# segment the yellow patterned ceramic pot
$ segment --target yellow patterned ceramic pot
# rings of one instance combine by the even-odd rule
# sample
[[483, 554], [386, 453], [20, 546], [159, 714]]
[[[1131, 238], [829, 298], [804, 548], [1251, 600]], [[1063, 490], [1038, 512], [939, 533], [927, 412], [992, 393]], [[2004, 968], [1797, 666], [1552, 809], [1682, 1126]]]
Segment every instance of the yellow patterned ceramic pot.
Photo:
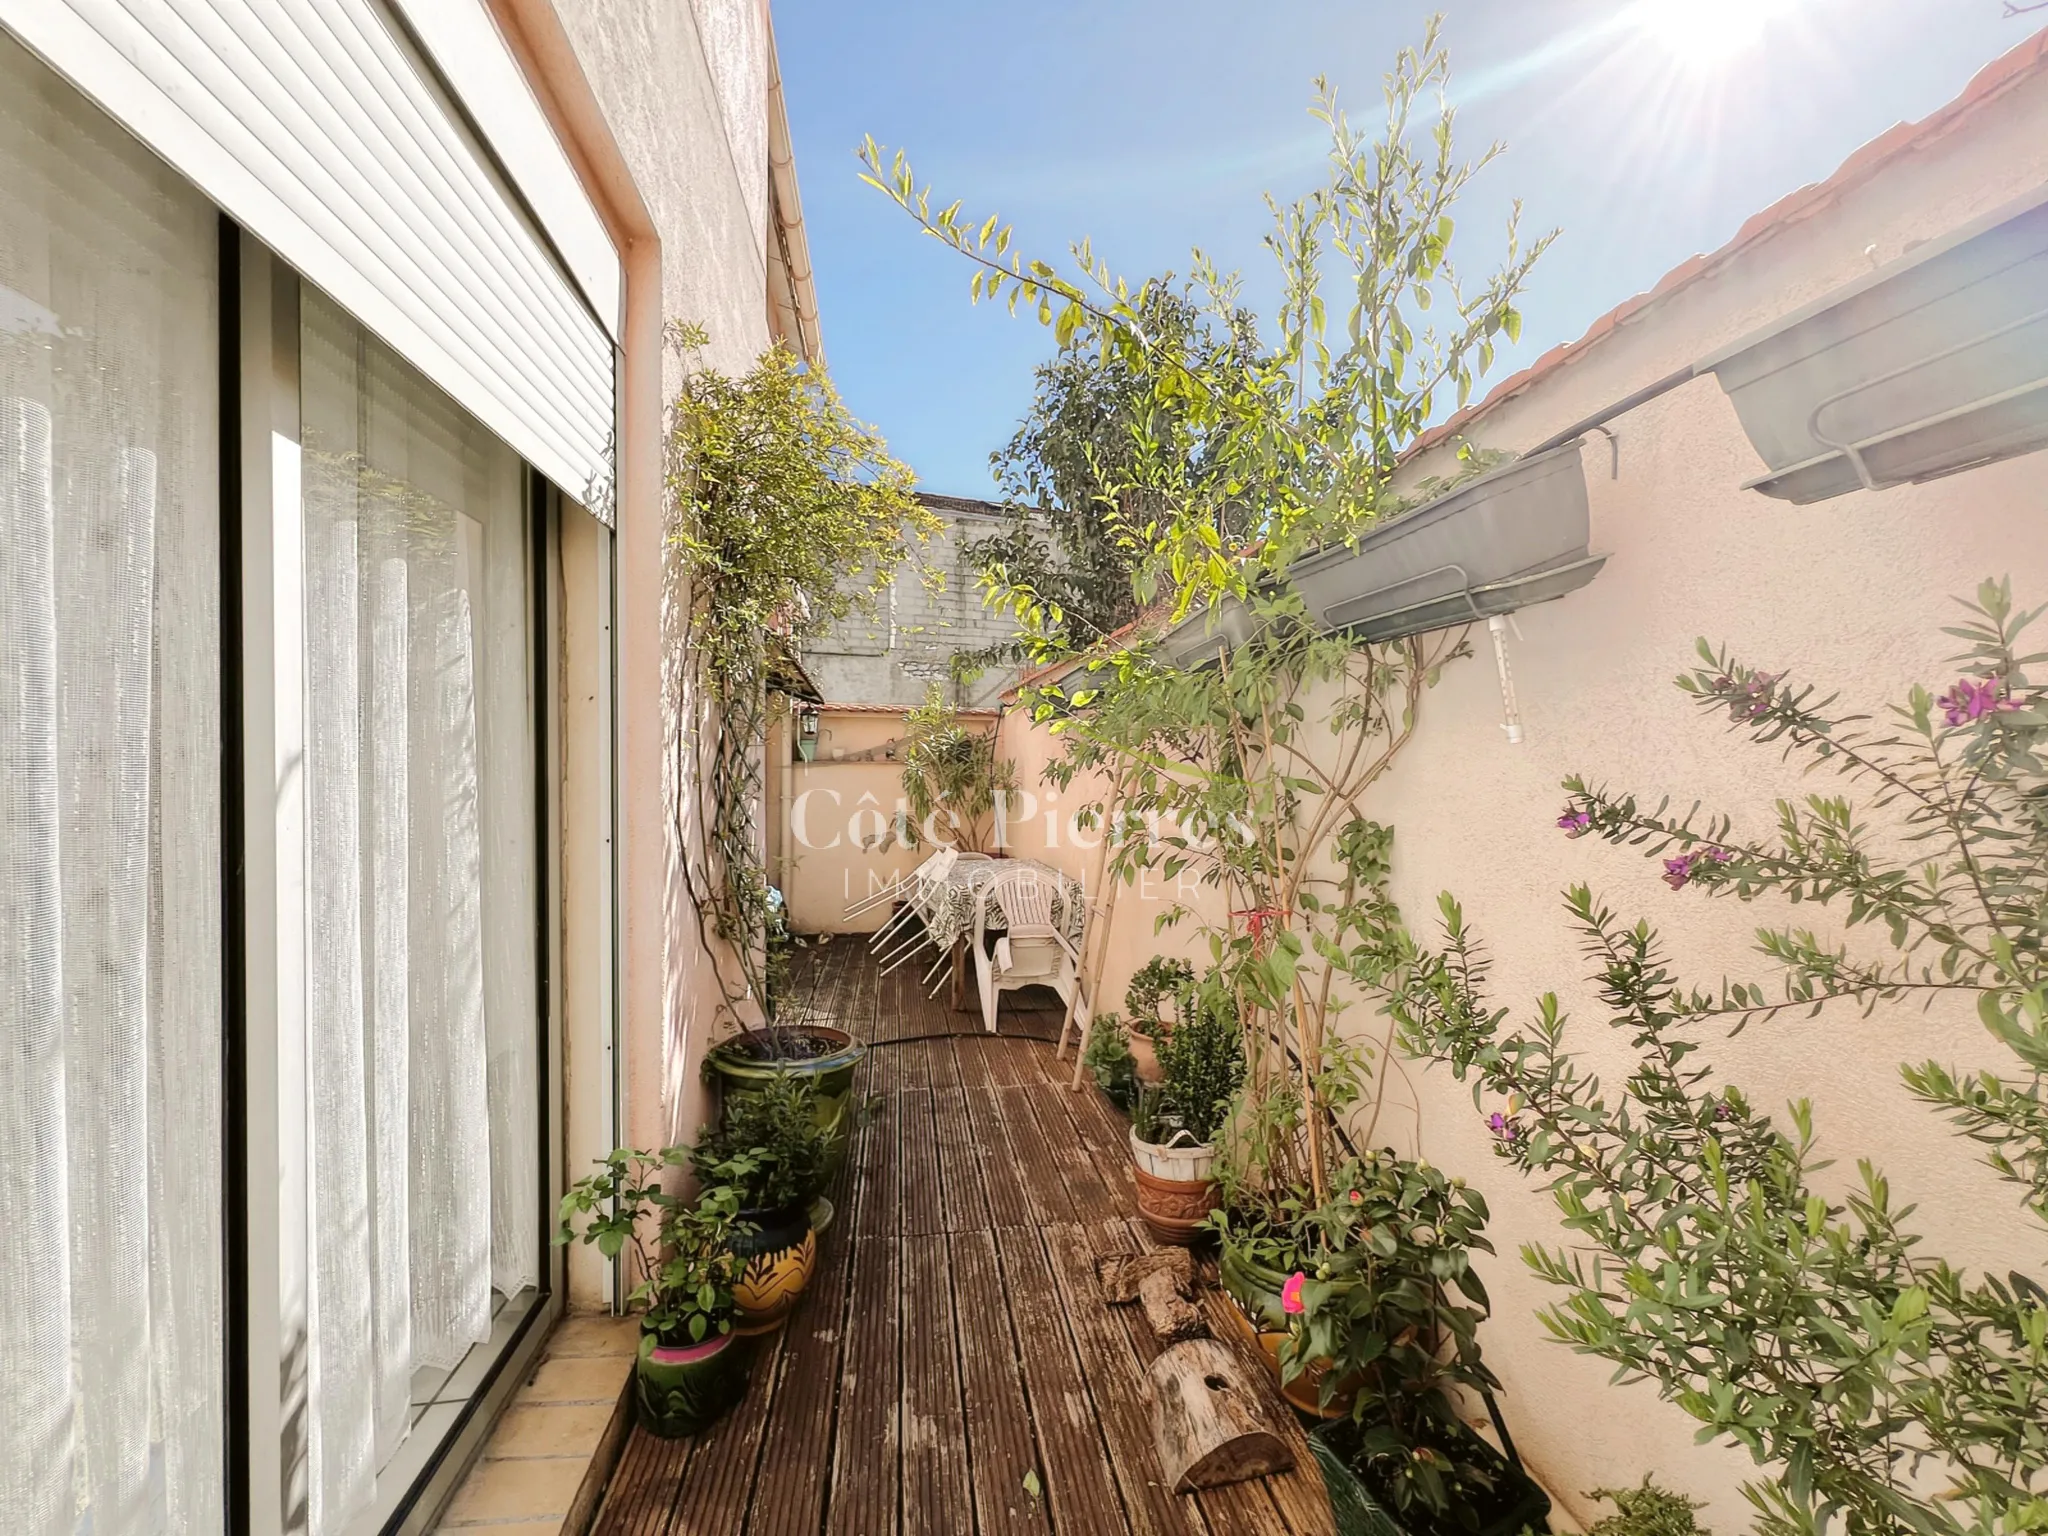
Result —
[[781, 1210], [740, 1212], [740, 1220], [754, 1229], [731, 1239], [730, 1248], [742, 1261], [742, 1271], [732, 1290], [739, 1318], [734, 1331], [742, 1335], [762, 1334], [780, 1325], [797, 1303], [808, 1284], [816, 1264], [816, 1241], [807, 1204], [797, 1204]]

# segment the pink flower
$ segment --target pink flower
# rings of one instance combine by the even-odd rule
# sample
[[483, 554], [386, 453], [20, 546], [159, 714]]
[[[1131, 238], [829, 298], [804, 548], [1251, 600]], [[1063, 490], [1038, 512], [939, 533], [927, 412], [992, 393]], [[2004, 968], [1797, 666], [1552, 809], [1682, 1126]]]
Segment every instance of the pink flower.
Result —
[[1351, 1204], [1357, 1205], [1362, 1203], [1363, 1196], [1361, 1191], [1355, 1189], [1348, 1192], [1348, 1198]]
[[1988, 677], [1974, 683], [1968, 679], [1960, 679], [1949, 692], [1936, 701], [1950, 727], [1956, 727], [1977, 721], [1984, 713], [2010, 711], [2019, 707], [2015, 700], [2003, 697], [2003, 684], [2000, 679]]
[[1582, 835], [1590, 829], [1590, 813], [1585, 810], [1569, 807], [1557, 818], [1556, 825], [1565, 832], [1567, 836], [1575, 838]]
[[1289, 1315], [1301, 1315], [1305, 1310], [1305, 1304], [1302, 1298], [1302, 1291], [1306, 1281], [1305, 1272], [1297, 1271], [1288, 1277], [1281, 1290], [1281, 1303], [1283, 1312]]

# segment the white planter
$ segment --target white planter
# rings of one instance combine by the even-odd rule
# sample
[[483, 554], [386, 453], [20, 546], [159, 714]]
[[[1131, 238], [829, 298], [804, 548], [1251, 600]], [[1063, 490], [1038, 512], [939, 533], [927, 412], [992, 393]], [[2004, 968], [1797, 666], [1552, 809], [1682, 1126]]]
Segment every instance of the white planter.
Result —
[[1505, 613], [1565, 595], [1591, 581], [1605, 559], [1589, 553], [1589, 502], [1578, 444], [1574, 442], [1502, 466], [1367, 531], [1351, 546], [1335, 546], [1295, 562], [1287, 574], [1310, 611], [1325, 628], [1373, 641], [1387, 641]]
[[1745, 486], [1798, 504], [1945, 475], [2048, 445], [2048, 193], [2039, 192], [1910, 253], [1702, 362], [1696, 372], [1714, 371], [1768, 471]]
[[1252, 611], [1235, 597], [1225, 599], [1212, 610], [1206, 608], [1192, 613], [1169, 631], [1161, 640], [1162, 653], [1170, 665], [1183, 670], [1194, 669], [1213, 661], [1249, 640], [1257, 631], [1258, 621]]
[[[1562, 597], [1590, 583], [1606, 559], [1591, 553], [1589, 500], [1577, 441], [1505, 465], [1366, 531], [1354, 544], [1333, 546], [1295, 561], [1286, 576], [1320, 627], [1379, 643], [1483, 619]], [[1183, 670], [1208, 664], [1252, 636], [1258, 621], [1237, 599], [1227, 599], [1211, 611], [1192, 614], [1162, 637], [1162, 655]]]
[[1128, 1134], [1135, 1165], [1150, 1176], [1164, 1180], [1187, 1182], [1206, 1182], [1214, 1178], [1215, 1149], [1209, 1144], [1160, 1145], [1141, 1141], [1134, 1129]]

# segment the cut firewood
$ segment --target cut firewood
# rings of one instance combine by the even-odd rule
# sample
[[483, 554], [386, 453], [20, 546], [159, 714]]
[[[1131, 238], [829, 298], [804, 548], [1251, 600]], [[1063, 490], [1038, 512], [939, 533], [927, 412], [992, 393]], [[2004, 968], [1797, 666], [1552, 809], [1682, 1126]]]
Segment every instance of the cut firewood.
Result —
[[1163, 1344], [1207, 1337], [1209, 1330], [1201, 1308], [1186, 1296], [1172, 1273], [1165, 1269], [1156, 1269], [1144, 1275], [1139, 1284], [1139, 1297], [1149, 1326], [1156, 1339]]
[[1293, 1468], [1293, 1456], [1284, 1438], [1267, 1422], [1265, 1397], [1248, 1377], [1239, 1357], [1213, 1339], [1196, 1339], [1172, 1345], [1158, 1356], [1148, 1372], [1153, 1397], [1155, 1446], [1168, 1484], [1176, 1493], [1221, 1486]]
[[1148, 1274], [1161, 1273], [1170, 1276], [1175, 1293], [1184, 1297], [1191, 1294], [1193, 1283], [1192, 1257], [1186, 1249], [1173, 1248], [1145, 1253], [1116, 1255], [1100, 1258], [1097, 1264], [1098, 1281], [1105, 1301], [1113, 1306], [1139, 1300], [1141, 1283]]

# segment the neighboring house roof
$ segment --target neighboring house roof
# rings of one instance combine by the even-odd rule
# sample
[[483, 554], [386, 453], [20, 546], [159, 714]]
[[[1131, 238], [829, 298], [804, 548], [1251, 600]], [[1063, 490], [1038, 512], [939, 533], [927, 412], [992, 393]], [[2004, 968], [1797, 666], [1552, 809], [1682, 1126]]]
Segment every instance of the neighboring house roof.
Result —
[[914, 493], [918, 500], [932, 511], [957, 516], [969, 516], [997, 519], [1007, 516], [1007, 509], [1004, 504], [981, 499], [942, 495], [920, 490]]
[[1162, 617], [1171, 610], [1171, 600], [1161, 599], [1152, 604], [1131, 621], [1111, 632], [1081, 653], [1049, 662], [1023, 672], [999, 697], [1006, 704], [1014, 702], [1024, 689], [1058, 680], [1062, 676], [1083, 666], [1093, 658], [1111, 651], [1117, 643], [1129, 637], [1143, 625]]
[[2048, 74], [2048, 29], [2043, 30], [1980, 70], [1956, 98], [1918, 122], [1901, 123], [1859, 148], [1827, 179], [1798, 189], [1748, 219], [1730, 242], [1710, 253], [1695, 255], [1670, 271], [1647, 292], [1637, 294], [1595, 320], [1578, 340], [1553, 347], [1526, 368], [1498, 383], [1484, 398], [1421, 435], [1404, 456], [1421, 453], [1465, 432], [1476, 420], [1582, 355], [1590, 346], [1692, 284], [1720, 269], [1781, 230], [1823, 211], [1893, 161], [1949, 134], [1977, 109], [2037, 75]]
[[[902, 716], [917, 706], [904, 704], [825, 701], [817, 705], [819, 713], [854, 713]], [[1001, 711], [992, 708], [975, 707], [955, 709], [952, 713], [962, 718], [997, 717]]]

